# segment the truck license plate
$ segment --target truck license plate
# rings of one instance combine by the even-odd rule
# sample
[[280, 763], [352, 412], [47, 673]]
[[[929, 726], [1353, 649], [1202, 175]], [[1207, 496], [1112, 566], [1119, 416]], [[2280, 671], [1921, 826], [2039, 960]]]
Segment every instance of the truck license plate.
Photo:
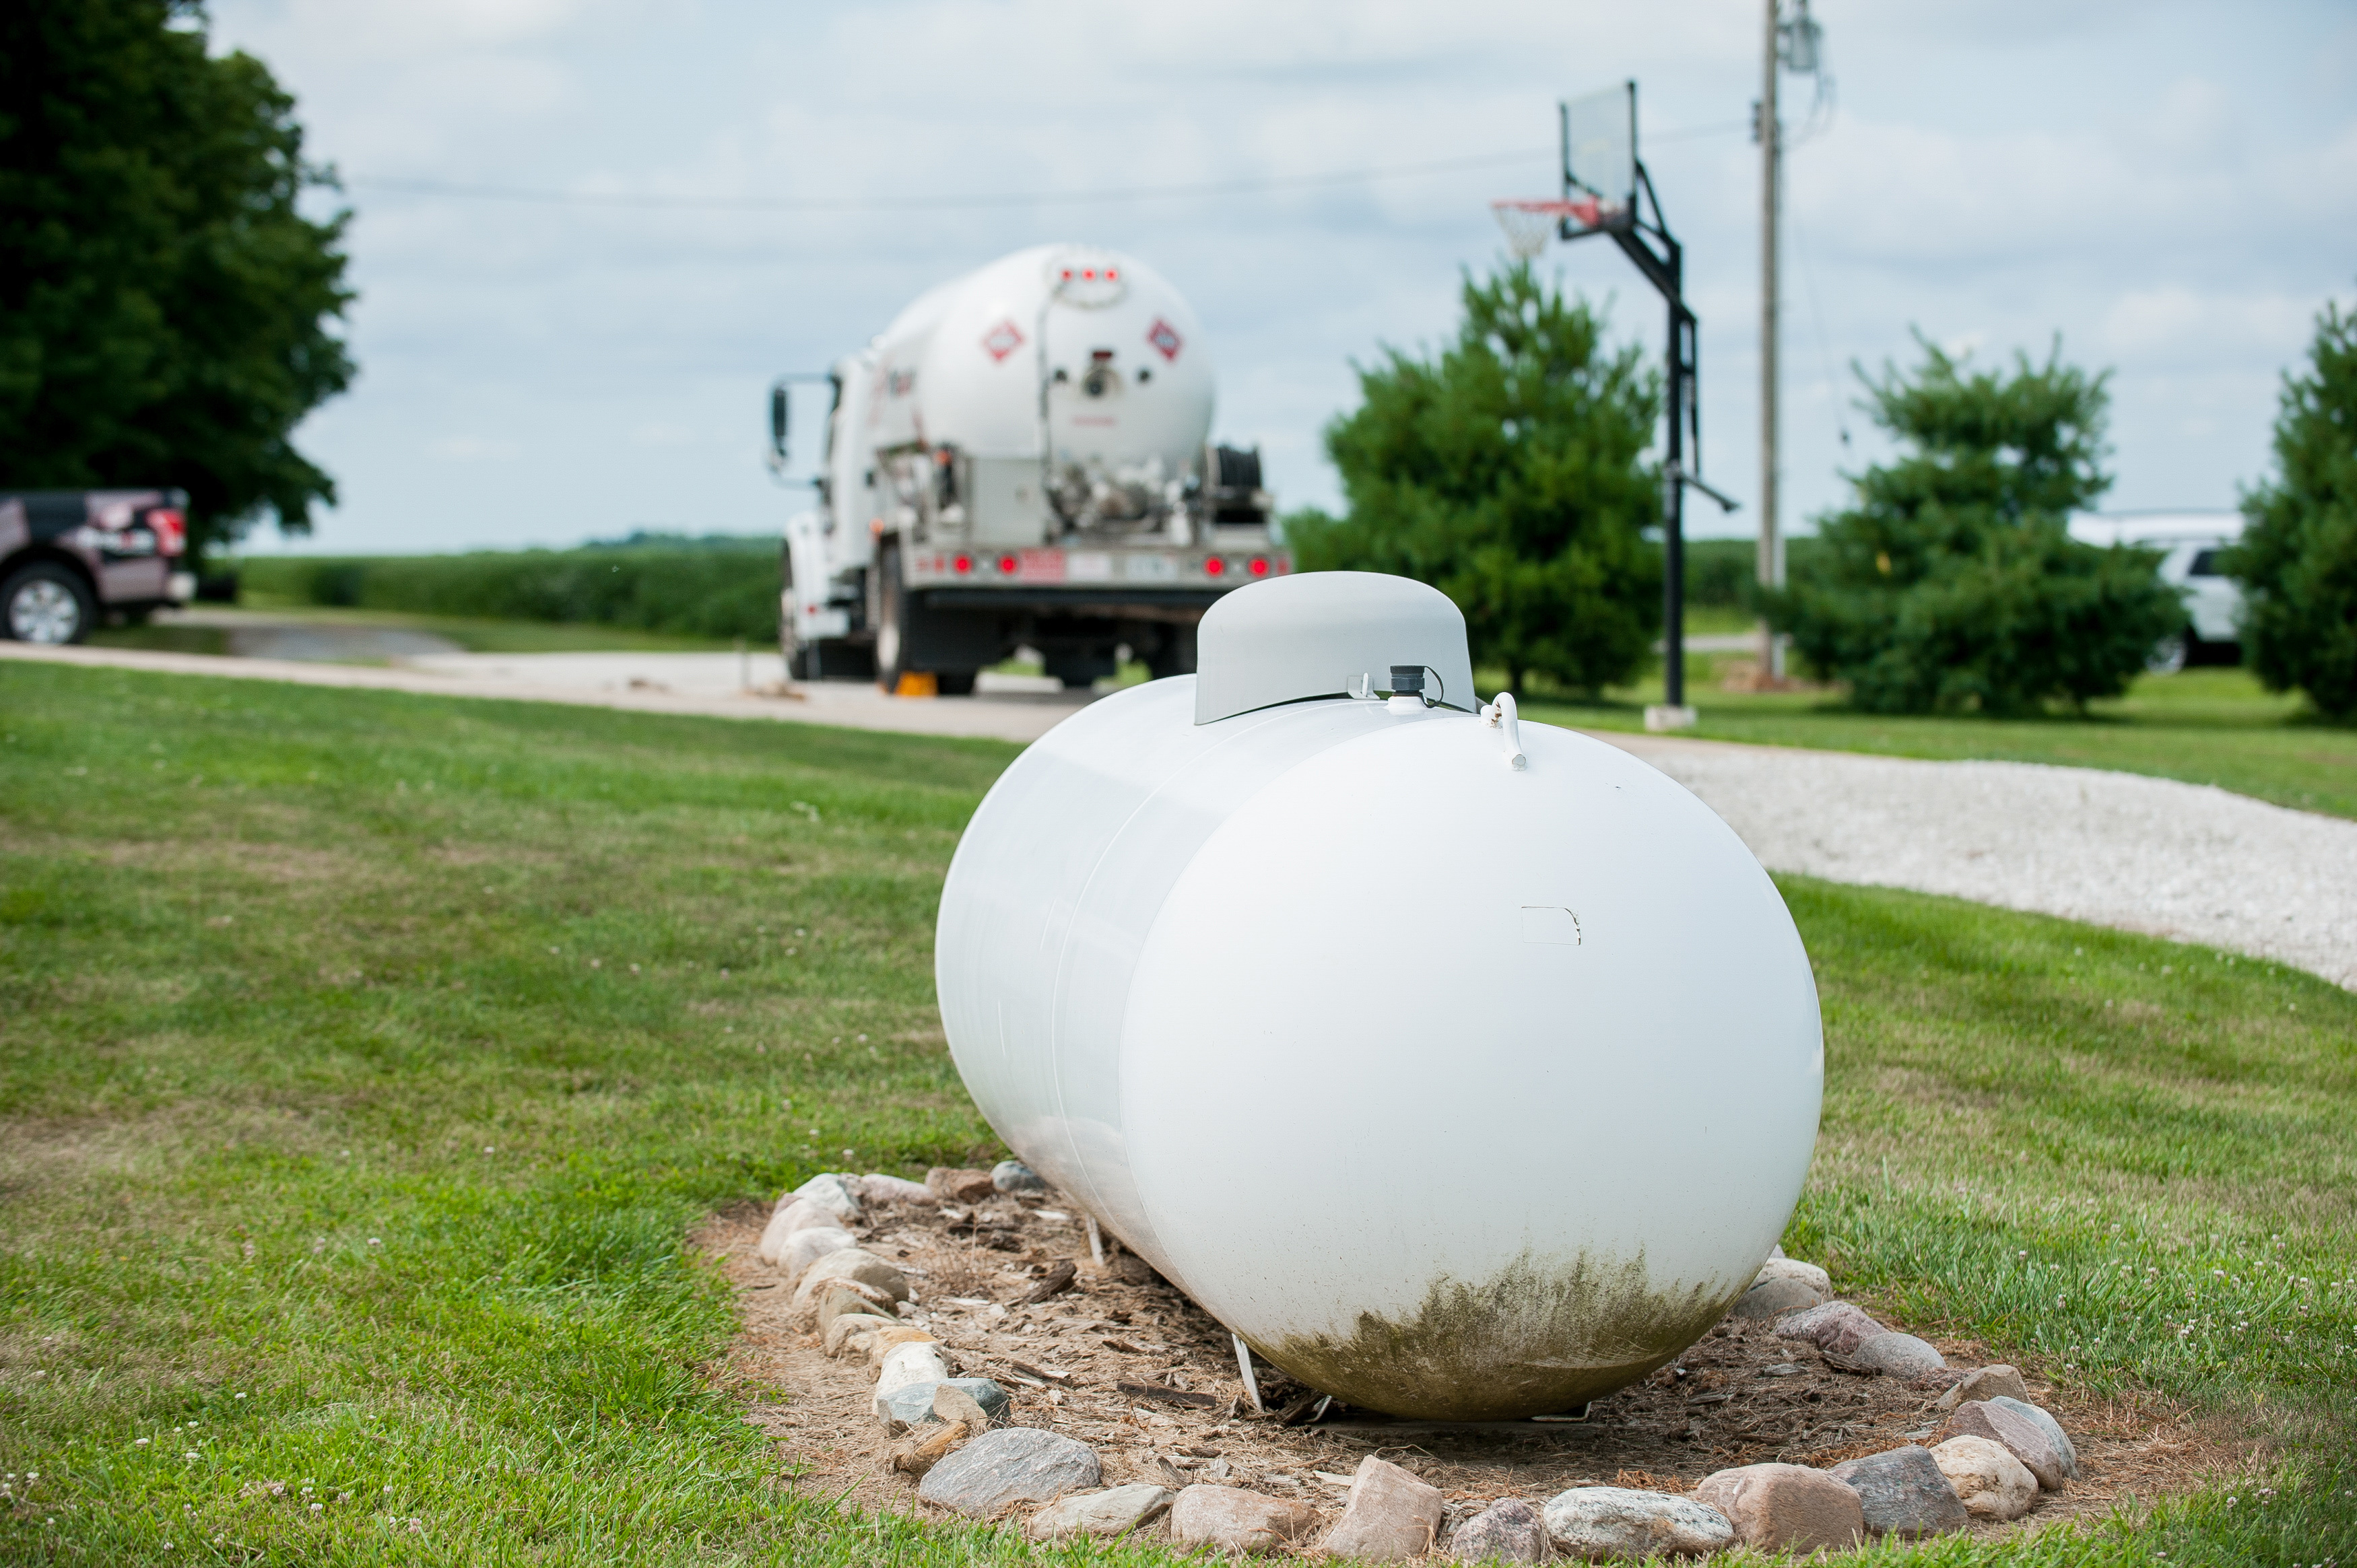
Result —
[[1110, 554], [1101, 552], [1071, 552], [1066, 556], [1066, 576], [1069, 581], [1078, 583], [1104, 583], [1113, 580], [1113, 563]]
[[1137, 554], [1125, 557], [1124, 564], [1125, 580], [1135, 583], [1168, 583], [1177, 581], [1178, 574], [1177, 561], [1169, 556], [1157, 554]]

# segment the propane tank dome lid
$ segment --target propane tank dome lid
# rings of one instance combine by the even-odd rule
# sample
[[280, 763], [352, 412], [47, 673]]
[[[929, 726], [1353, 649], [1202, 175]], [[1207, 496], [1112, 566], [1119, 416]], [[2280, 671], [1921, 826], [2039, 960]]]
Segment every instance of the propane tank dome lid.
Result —
[[1476, 703], [1464, 616], [1448, 596], [1427, 585], [1389, 575], [1353, 572], [1314, 572], [1271, 578], [1229, 593], [1205, 613], [1198, 631], [1195, 724], [1202, 725], [1286, 703], [1384, 688], [1393, 666], [1422, 666], [1436, 677], [1426, 693], [1447, 706], [1470, 712]]

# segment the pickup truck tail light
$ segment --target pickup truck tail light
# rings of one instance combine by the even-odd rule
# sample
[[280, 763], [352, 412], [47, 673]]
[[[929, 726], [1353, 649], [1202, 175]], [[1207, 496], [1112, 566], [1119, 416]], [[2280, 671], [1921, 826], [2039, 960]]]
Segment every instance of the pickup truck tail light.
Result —
[[168, 557], [179, 557], [186, 552], [186, 523], [183, 512], [172, 508], [158, 508], [150, 510], [144, 519], [156, 538], [157, 554]]

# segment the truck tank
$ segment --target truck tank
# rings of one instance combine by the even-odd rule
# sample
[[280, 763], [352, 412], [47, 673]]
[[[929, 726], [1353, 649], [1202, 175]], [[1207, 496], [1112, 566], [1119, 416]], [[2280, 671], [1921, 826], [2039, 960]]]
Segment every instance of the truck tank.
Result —
[[1020, 251], [920, 296], [878, 338], [861, 421], [864, 446], [883, 453], [913, 446], [951, 447], [982, 468], [1039, 474], [1068, 521], [1096, 524], [1146, 517], [1200, 462], [1213, 414], [1214, 374], [1194, 313], [1174, 287], [1145, 263], [1106, 249], [1060, 243]]

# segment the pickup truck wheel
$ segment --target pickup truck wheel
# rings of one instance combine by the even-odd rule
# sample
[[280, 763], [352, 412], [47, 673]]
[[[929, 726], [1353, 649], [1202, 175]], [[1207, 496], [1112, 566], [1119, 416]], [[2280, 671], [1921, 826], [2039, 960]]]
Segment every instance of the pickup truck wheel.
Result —
[[0, 628], [10, 639], [37, 644], [61, 645], [83, 641], [95, 624], [97, 612], [91, 593], [77, 573], [51, 562], [37, 562], [13, 574], [0, 586]]
[[945, 696], [971, 696], [975, 689], [976, 671], [943, 671], [937, 672], [937, 688], [939, 694]]

